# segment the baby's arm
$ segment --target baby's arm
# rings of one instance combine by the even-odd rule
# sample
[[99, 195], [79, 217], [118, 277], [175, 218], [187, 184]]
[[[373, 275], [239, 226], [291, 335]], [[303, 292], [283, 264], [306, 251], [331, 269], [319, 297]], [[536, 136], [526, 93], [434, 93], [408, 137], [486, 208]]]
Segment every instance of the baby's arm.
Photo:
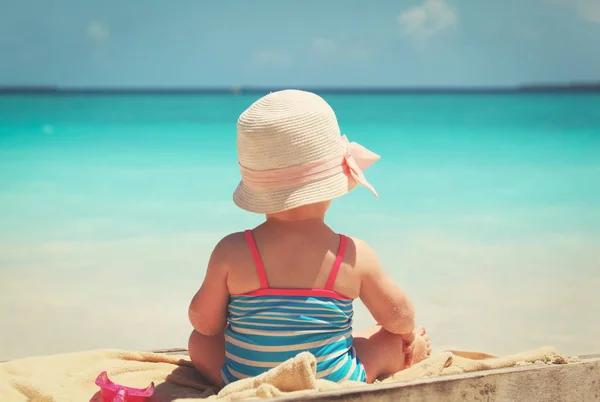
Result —
[[376, 321], [388, 331], [397, 334], [411, 334], [414, 329], [415, 316], [413, 304], [404, 292], [397, 286], [383, 269], [375, 252], [368, 244], [355, 238], [357, 265], [361, 273], [361, 287], [359, 296]]
[[227, 321], [227, 310], [229, 295], [227, 284], [227, 278], [228, 268], [226, 262], [227, 237], [216, 246], [210, 258], [204, 280], [200, 288], [191, 301], [188, 312], [189, 319], [194, 329], [201, 334], [209, 336], [221, 333], [225, 328]]

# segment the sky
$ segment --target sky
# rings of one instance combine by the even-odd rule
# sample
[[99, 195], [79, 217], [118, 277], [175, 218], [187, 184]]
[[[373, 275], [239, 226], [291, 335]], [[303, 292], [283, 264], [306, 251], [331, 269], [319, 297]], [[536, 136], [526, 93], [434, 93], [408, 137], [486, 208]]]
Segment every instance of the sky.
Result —
[[306, 0], [300, 2], [268, 0], [241, 1], [159, 0], [44, 0], [0, 0], [0, 85], [47, 85], [67, 87], [136, 87], [299, 86], [440, 86], [518, 85], [522, 83], [600, 80], [600, 0], [406, 0], [402, 1]]

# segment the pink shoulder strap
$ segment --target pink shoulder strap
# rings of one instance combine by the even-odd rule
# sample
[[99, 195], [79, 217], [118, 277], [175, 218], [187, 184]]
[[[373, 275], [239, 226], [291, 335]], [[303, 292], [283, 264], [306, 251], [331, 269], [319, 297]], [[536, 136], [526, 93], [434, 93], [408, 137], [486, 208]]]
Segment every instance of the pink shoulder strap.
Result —
[[346, 248], [347, 240], [346, 236], [340, 234], [340, 244], [338, 252], [331, 272], [325, 287], [326, 290], [332, 290], [340, 267], [343, 260]]
[[265, 289], [269, 287], [265, 271], [252, 234], [252, 230], [246, 230], [245, 232], [246, 240], [250, 249], [255, 265], [257, 274], [259, 278], [261, 288]]

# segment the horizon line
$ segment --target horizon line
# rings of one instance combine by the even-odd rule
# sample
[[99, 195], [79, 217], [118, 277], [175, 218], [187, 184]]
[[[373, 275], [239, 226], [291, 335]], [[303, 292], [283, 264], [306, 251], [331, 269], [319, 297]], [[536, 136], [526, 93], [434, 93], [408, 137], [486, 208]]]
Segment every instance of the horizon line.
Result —
[[0, 85], [0, 94], [92, 94], [240, 94], [267, 93], [287, 89], [305, 90], [318, 93], [359, 94], [415, 94], [422, 93], [426, 94], [459, 93], [528, 93], [551, 92], [600, 92], [600, 81], [596, 82], [568, 83], [536, 83], [508, 86], [355, 86], [241, 86], [236, 85], [213, 87], [165, 87], [103, 86], [76, 87], [44, 85]]

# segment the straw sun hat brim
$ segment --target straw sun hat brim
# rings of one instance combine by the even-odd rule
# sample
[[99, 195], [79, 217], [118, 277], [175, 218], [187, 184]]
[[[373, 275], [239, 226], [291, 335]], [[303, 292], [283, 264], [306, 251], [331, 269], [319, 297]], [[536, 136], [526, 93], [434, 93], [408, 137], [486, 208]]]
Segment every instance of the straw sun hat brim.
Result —
[[342, 172], [320, 180], [303, 184], [280, 188], [252, 188], [242, 181], [239, 184], [233, 195], [234, 203], [239, 207], [247, 211], [262, 214], [280, 212], [300, 207], [306, 205], [331, 200], [342, 196], [350, 192], [357, 184], [355, 180]]

